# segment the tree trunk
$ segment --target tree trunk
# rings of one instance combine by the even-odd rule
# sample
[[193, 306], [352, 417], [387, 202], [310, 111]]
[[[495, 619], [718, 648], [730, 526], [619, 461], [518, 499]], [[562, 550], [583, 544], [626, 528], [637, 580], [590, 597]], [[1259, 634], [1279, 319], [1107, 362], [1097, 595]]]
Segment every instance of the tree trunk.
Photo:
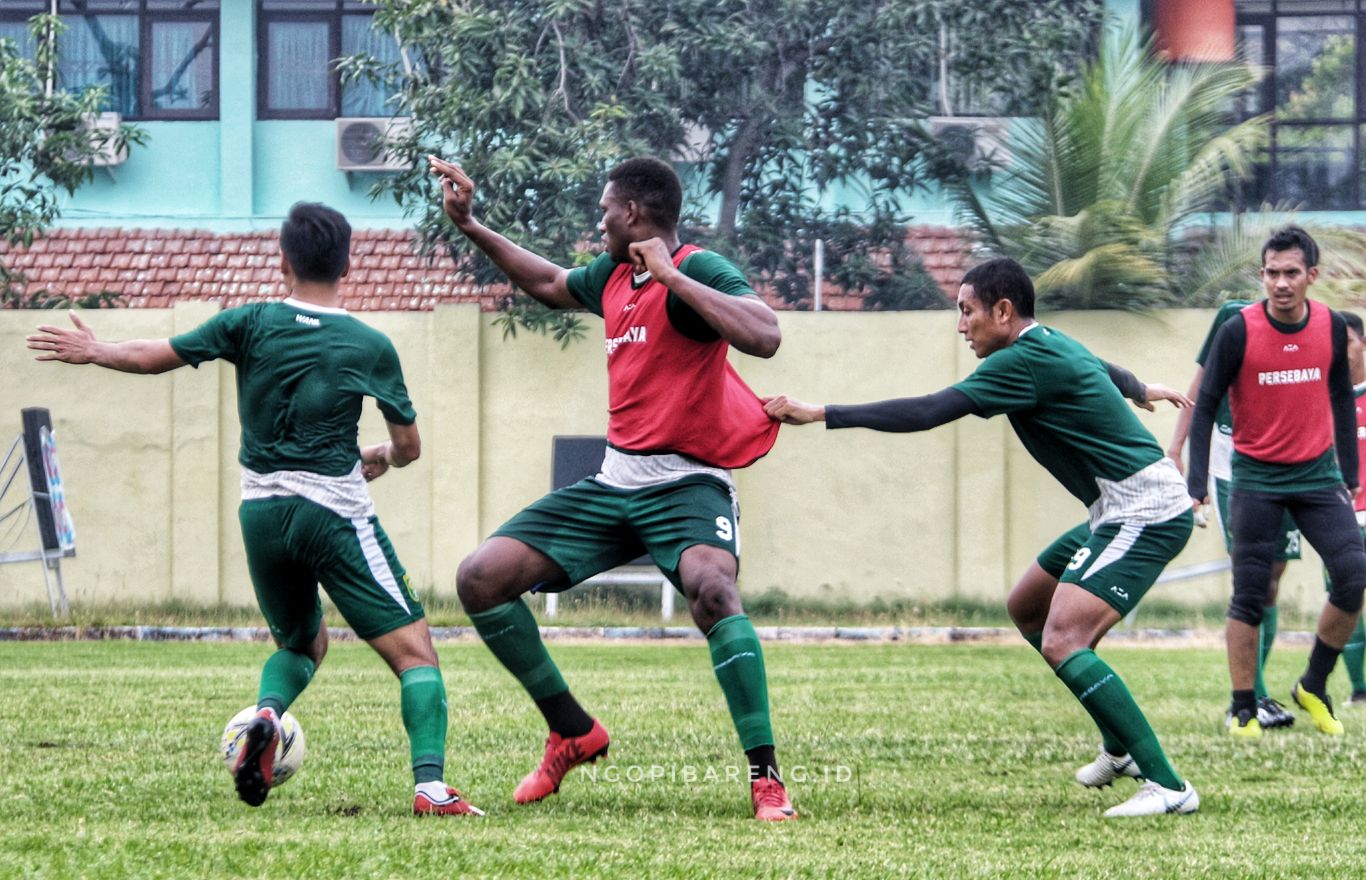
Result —
[[739, 202], [747, 164], [758, 140], [761, 122], [751, 114], [741, 125], [730, 145], [726, 159], [721, 191], [721, 205], [718, 220], [717, 231], [722, 238], [731, 243], [735, 241]]

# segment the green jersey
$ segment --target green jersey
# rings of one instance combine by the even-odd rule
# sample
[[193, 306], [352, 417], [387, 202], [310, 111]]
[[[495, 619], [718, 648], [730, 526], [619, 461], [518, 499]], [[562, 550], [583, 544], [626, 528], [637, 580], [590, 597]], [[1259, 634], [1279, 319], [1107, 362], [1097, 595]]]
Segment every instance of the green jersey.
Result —
[[[1240, 313], [1252, 301], [1234, 300], [1222, 304], [1217, 311], [1209, 330], [1196, 357], [1196, 361], [1199, 366], [1204, 367], [1208, 359], [1214, 339], [1218, 331], [1228, 319]], [[1214, 422], [1216, 429], [1226, 436], [1232, 436], [1232, 417], [1228, 395], [1224, 395], [1216, 412]], [[1225, 479], [1229, 478], [1222, 474], [1215, 474], [1215, 476]], [[1231, 452], [1231, 441], [1228, 448]]]
[[1072, 494], [1092, 509], [1091, 526], [1110, 521], [1163, 522], [1190, 508], [1183, 481], [1150, 432], [1139, 421], [1111, 379], [1106, 364], [1079, 343], [1056, 330], [1033, 323], [1012, 344], [989, 355], [970, 376], [953, 386], [970, 398], [983, 418], [1005, 413], [1028, 452]]
[[240, 463], [252, 472], [302, 471], [329, 477], [347, 477], [359, 463], [358, 426], [364, 397], [374, 397], [387, 422], [409, 425], [417, 418], [405, 386], [397, 353], [388, 338], [340, 309], [322, 308], [291, 299], [280, 302], [251, 304], [224, 311], [198, 327], [169, 341], [178, 356], [193, 366], [212, 359], [224, 359], [235, 364], [241, 434]]

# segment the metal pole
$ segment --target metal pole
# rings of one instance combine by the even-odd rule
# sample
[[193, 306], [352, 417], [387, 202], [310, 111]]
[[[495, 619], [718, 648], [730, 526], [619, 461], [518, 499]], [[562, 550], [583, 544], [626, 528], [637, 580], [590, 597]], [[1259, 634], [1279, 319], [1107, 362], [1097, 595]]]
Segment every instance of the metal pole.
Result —
[[823, 240], [817, 239], [814, 243], [813, 269], [814, 279], [814, 287], [813, 310], [818, 311], [822, 310], [822, 296], [824, 265], [824, 245]]

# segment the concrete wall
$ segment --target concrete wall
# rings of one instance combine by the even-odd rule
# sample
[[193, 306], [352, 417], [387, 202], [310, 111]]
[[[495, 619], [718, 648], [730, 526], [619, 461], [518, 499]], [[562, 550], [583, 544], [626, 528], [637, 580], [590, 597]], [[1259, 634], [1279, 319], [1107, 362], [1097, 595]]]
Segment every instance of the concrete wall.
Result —
[[[742, 589], [751, 593], [779, 587], [794, 596], [999, 600], [1037, 552], [1056, 535], [1084, 518], [1084, 511], [1022, 449], [1005, 420], [970, 419], [916, 436], [786, 427], [771, 455], [737, 476], [742, 506]], [[52, 409], [80, 554], [64, 567], [73, 601], [252, 602], [237, 526], [237, 424], [233, 368], [215, 363], [150, 378], [30, 360], [22, 337], [39, 323], [66, 319], [60, 312], [0, 312], [0, 441], [18, 434], [20, 407], [38, 405]], [[366, 313], [365, 318], [394, 339], [402, 358], [425, 442], [422, 460], [372, 485], [380, 515], [416, 585], [451, 594], [454, 568], [482, 537], [549, 487], [553, 435], [600, 434], [605, 430], [606, 384], [598, 318], [588, 318], [593, 338], [562, 351], [549, 339], [522, 336], [510, 341], [473, 307], [456, 306], [425, 313]], [[783, 347], [769, 362], [739, 356], [735, 363], [760, 394], [787, 392], [811, 401], [854, 402], [932, 392], [971, 372], [976, 360], [956, 335], [954, 313], [782, 313]], [[1106, 312], [1052, 314], [1046, 320], [1147, 379], [1184, 388], [1210, 313], [1193, 310], [1142, 316]], [[164, 310], [88, 312], [87, 320], [102, 338], [162, 337], [192, 327], [213, 313], [214, 304], [195, 303]], [[0, 605], [42, 601], [42, 579], [36, 564], [0, 566]], [[1321, 602], [1318, 562], [1309, 553], [1285, 575], [1282, 601], [1309, 609]], [[1226, 573], [1157, 588], [1154, 595], [1191, 602], [1217, 601], [1228, 593]], [[1175, 566], [1220, 559], [1224, 550], [1214, 534], [1199, 532]], [[1175, 425], [1174, 409], [1141, 415], [1164, 446]], [[369, 406], [361, 433], [365, 443], [386, 436], [379, 413]]]

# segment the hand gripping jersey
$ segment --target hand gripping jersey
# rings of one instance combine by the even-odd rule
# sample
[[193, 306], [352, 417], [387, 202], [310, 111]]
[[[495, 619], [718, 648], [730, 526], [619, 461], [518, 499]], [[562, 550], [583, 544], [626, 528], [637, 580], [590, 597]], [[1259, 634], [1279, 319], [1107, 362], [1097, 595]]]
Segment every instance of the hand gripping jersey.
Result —
[[[651, 277], [638, 287], [630, 264], [620, 264], [613, 270], [602, 289], [601, 312], [604, 318], [609, 381], [609, 443], [620, 450], [642, 453], [679, 453], [720, 468], [745, 468], [772, 449], [780, 425], [765, 414], [760, 401], [727, 361], [728, 343], [723, 339], [700, 341], [683, 334], [670, 319], [668, 309], [669, 290]], [[680, 267], [687, 258], [703, 249], [686, 244], [673, 255], [674, 265]]]
[[1328, 307], [1311, 300], [1306, 302], [1311, 315], [1303, 328], [1293, 333], [1283, 333], [1272, 326], [1260, 301], [1246, 307], [1241, 311], [1246, 327], [1246, 344], [1241, 368], [1228, 394], [1233, 416], [1233, 441], [1236, 452], [1263, 462], [1292, 464], [1310, 461], [1322, 455], [1334, 445], [1334, 428], [1328, 381], [1333, 355], [1331, 316]]

